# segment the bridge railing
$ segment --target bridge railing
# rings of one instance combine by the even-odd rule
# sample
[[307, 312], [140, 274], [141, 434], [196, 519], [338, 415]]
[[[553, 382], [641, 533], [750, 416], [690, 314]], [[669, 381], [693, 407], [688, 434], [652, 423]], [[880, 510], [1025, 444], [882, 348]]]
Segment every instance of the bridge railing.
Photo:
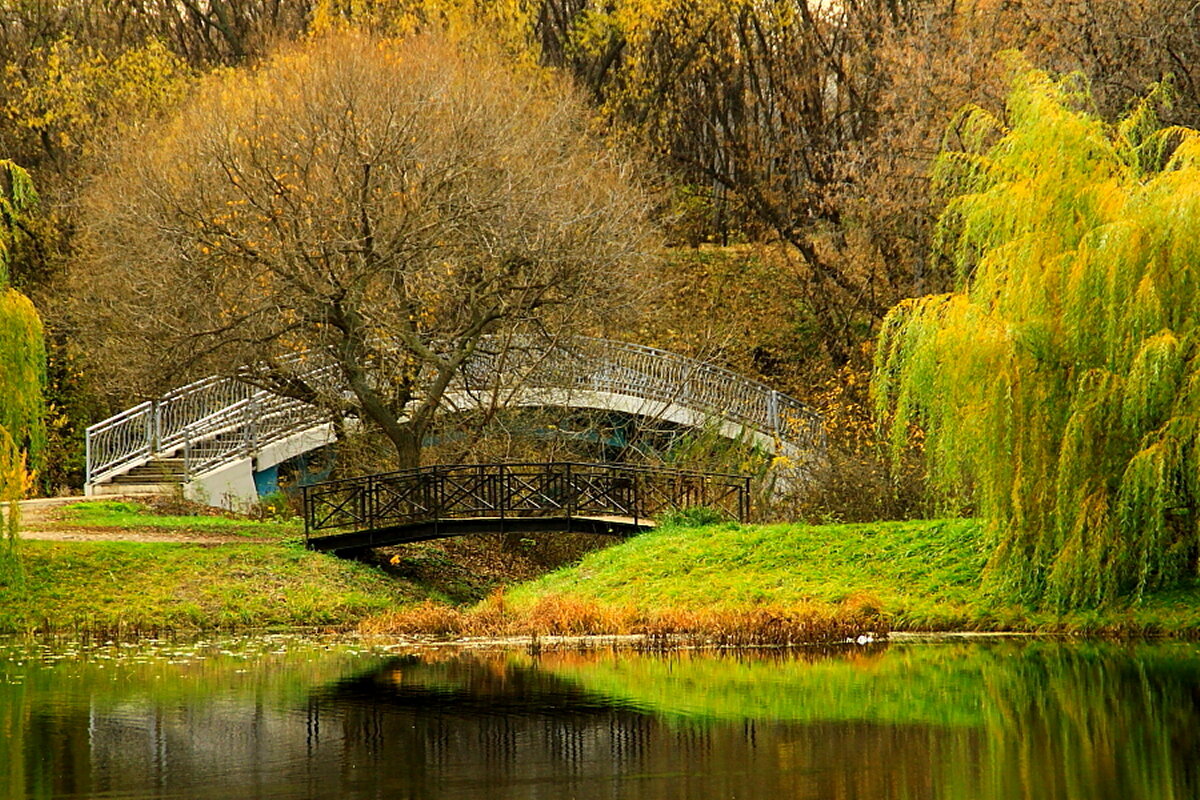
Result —
[[750, 479], [744, 476], [631, 465], [568, 462], [433, 466], [319, 483], [302, 488], [306, 541], [315, 534], [347, 533], [455, 519], [546, 517], [618, 517], [633, 520], [635, 524], [656, 519], [670, 510], [701, 506], [717, 509], [740, 521], [747, 521], [750, 511]]
[[[713, 365], [657, 349], [609, 340], [578, 337], [550, 345], [528, 341], [504, 352], [503, 361], [484, 344], [463, 367], [452, 391], [490, 386], [500, 371], [508, 373], [507, 379], [531, 389], [607, 392], [664, 404], [677, 404], [714, 419], [728, 421], [767, 435], [803, 451], [822, 451], [825, 443], [821, 416], [801, 403], [758, 382]], [[299, 401], [267, 391], [237, 378], [210, 377], [175, 390], [157, 400], [145, 402], [87, 429], [87, 483], [93, 484], [159, 456], [183, 451], [193, 474], [300, 430], [322, 415], [313, 407], [309, 413], [298, 410]], [[337, 368], [319, 354], [307, 353], [292, 357], [283, 364], [295, 377], [328, 392], [337, 392]], [[243, 437], [235, 443], [230, 431], [235, 419]], [[250, 411], [260, 416], [256, 421], [245, 417]]]
[[824, 429], [820, 415], [800, 402], [757, 381], [708, 363], [651, 347], [616, 341], [581, 337], [569, 341], [547, 354], [534, 371], [532, 384], [612, 392], [664, 403], [678, 404], [714, 418], [740, 424], [806, 450], [824, 448]]
[[328, 420], [328, 415], [315, 407], [294, 399], [278, 396], [233, 379], [205, 380], [195, 391], [180, 390], [157, 401], [146, 402], [88, 429], [87, 444], [87, 481], [93, 483], [150, 460], [156, 455], [183, 454], [187, 475], [199, 474], [234, 458], [246, 455], [266, 445]]
[[260, 448], [327, 421], [329, 416], [320, 409], [301, 401], [262, 392], [221, 410], [195, 423], [191, 432], [184, 437], [183, 451], [186, 475], [201, 474], [233, 459], [249, 456]]

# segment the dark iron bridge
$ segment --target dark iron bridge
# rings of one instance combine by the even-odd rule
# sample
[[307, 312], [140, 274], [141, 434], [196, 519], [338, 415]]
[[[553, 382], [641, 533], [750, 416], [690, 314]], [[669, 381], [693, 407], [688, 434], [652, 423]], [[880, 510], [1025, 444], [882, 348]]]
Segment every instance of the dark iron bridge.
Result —
[[748, 520], [750, 499], [748, 477], [619, 464], [554, 462], [539, 463], [432, 466], [315, 484], [302, 489], [307, 547], [341, 554], [375, 547], [487, 532], [530, 533], [550, 531], [626, 535], [655, 526], [655, 519], [671, 510], [700, 506], [716, 509], [739, 521]]

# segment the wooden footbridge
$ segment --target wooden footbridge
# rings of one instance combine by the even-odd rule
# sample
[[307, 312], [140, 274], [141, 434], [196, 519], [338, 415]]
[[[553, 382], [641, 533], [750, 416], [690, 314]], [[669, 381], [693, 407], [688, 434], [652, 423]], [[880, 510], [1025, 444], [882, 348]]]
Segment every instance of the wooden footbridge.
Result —
[[657, 518], [667, 511], [698, 506], [712, 508], [742, 522], [749, 516], [749, 477], [619, 464], [553, 462], [537, 463], [433, 466], [321, 483], [304, 488], [305, 535], [308, 548], [345, 554], [375, 547], [487, 532], [530, 533], [553, 531], [624, 535], [653, 527]]

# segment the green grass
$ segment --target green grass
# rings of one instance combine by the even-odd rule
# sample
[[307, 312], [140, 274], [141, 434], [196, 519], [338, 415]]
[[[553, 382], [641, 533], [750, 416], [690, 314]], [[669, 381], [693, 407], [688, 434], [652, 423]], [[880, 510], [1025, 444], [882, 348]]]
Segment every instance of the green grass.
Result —
[[0, 583], [0, 632], [94, 630], [210, 629], [232, 627], [342, 626], [425, 597], [425, 593], [412, 583], [396, 580], [371, 567], [304, 550], [300, 546], [265, 544], [197, 545], [166, 543], [29, 541], [18, 547], [19, 570], [6, 570], [8, 579]]
[[134, 501], [99, 500], [76, 503], [66, 507], [59, 512], [58, 519], [63, 525], [72, 527], [111, 528], [132, 530], [143, 529], [170, 529], [183, 533], [195, 533], [271, 538], [299, 536], [303, 534], [303, 523], [298, 519], [283, 521], [259, 521], [229, 516], [209, 515], [160, 515], [141, 503]]
[[[507, 602], [517, 609], [544, 597], [565, 596], [604, 605], [647, 610], [723, 608], [732, 610], [760, 604], [841, 603], [881, 612], [896, 630], [1033, 630], [1084, 633], [1200, 633], [1200, 588], [1194, 585], [1146, 597], [1141, 603], [1063, 615], [1007, 604], [987, 594], [981, 584], [987, 552], [979, 523], [969, 520], [937, 520], [817, 526], [794, 524], [759, 526], [720, 524], [695, 527], [667, 526], [586, 556], [581, 563], [508, 590]], [[211, 546], [177, 543], [28, 541], [18, 547], [19, 569], [0, 568], [0, 632], [39, 630], [107, 630], [208, 629], [230, 627], [344, 626], [427, 598], [436, 592], [362, 564], [310, 552], [286, 541]], [[292, 522], [262, 522], [218, 516], [159, 516], [138, 503], [93, 500], [63, 510], [69, 525], [285, 538], [298, 536], [302, 527]]]
[[899, 624], [936, 628], [959, 627], [967, 622], [978, 599], [978, 579], [986, 558], [977, 523], [967, 520], [934, 521], [815, 526], [804, 525], [665, 527], [636, 537], [621, 545], [590, 554], [577, 566], [559, 571], [510, 591], [509, 600], [518, 605], [544, 595], [565, 594], [608, 604], [640, 607], [734, 607], [762, 603], [794, 604], [809, 601], [840, 603], [848, 600], [877, 604]]
[[1191, 586], [1147, 597], [1142, 602], [1062, 615], [1005, 602], [985, 591], [982, 578], [988, 552], [978, 521], [954, 519], [813, 526], [800, 524], [752, 525], [665, 526], [614, 547], [588, 554], [580, 563], [509, 590], [507, 600], [517, 608], [543, 597], [561, 595], [612, 606], [646, 609], [723, 607], [732, 608], [758, 604], [847, 603], [878, 609], [896, 630], [1011, 630], [1131, 634], [1154, 633], [1191, 634], [1200, 632], [1200, 588]]

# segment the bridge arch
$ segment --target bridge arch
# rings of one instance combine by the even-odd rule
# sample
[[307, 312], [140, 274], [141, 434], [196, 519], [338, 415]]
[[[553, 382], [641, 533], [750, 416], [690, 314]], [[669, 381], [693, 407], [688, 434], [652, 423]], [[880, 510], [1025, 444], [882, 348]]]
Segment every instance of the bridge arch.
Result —
[[[822, 417], [802, 403], [763, 384], [705, 362], [649, 347], [602, 339], [577, 337], [550, 345], [523, 344], [516, 362], [507, 351], [503, 360], [484, 346], [466, 363], [444, 397], [445, 408], [460, 411], [496, 405], [512, 407], [559, 406], [622, 412], [696, 428], [715, 424], [722, 436], [747, 438], [803, 468], [824, 454]], [[253, 499], [253, 473], [333, 441], [333, 426], [324, 410], [232, 377], [211, 377], [177, 389], [154, 401], [146, 402], [87, 428], [87, 490], [90, 495], [119, 490], [143, 473], [162, 475], [151, 468], [169, 462], [174, 477], [212, 498]], [[328, 360], [311, 353], [298, 355], [291, 366], [297, 376], [337, 388], [338, 376]], [[518, 380], [496, 381], [504, 370], [520, 375]]]

